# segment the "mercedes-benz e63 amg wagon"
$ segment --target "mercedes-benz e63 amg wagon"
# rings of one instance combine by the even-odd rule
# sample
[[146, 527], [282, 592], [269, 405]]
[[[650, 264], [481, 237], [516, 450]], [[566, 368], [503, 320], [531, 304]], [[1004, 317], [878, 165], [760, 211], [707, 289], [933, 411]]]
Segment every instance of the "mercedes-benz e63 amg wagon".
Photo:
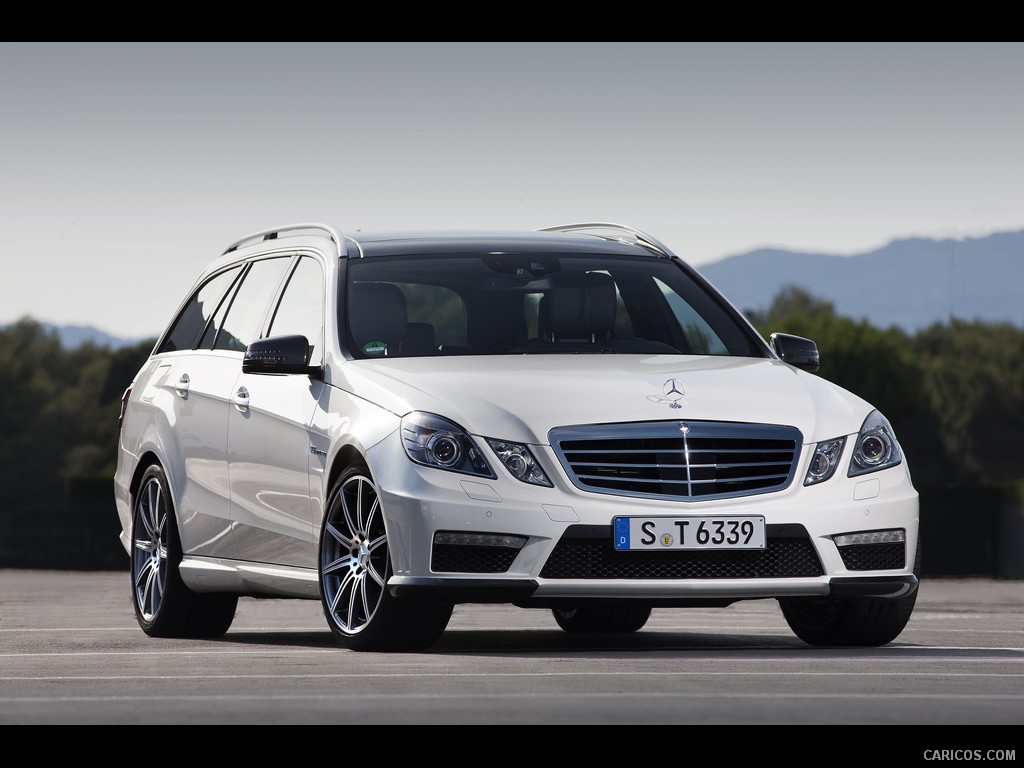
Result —
[[115, 494], [138, 623], [151, 636], [220, 636], [232, 623], [239, 595], [320, 599], [328, 627], [343, 644], [356, 650], [423, 650], [441, 638], [456, 604], [485, 602], [544, 609], [568, 632], [623, 633], [639, 630], [655, 607], [724, 607], [741, 600], [775, 599], [794, 634], [812, 645], [882, 645], [901, 634], [915, 605], [919, 551], [918, 499], [899, 442], [885, 416], [859, 397], [820, 378], [814, 341], [777, 332], [767, 341], [729, 301], [660, 241], [628, 227], [598, 222], [522, 232], [344, 233], [322, 224], [298, 224], [260, 232], [233, 243], [198, 278], [123, 397]]

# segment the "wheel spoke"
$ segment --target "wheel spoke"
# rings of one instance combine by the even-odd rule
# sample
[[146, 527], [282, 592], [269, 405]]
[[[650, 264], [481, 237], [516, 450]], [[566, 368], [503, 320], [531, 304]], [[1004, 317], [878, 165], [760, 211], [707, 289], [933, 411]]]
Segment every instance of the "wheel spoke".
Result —
[[343, 532], [332, 522], [328, 521], [327, 526], [327, 530], [331, 537], [335, 539], [343, 548], [350, 549], [353, 545], [353, 541], [351, 537], [345, 536]]
[[385, 581], [383, 577], [379, 572], [374, 564], [372, 562], [367, 564], [366, 572], [369, 576], [377, 585], [383, 589], [385, 585]]
[[361, 598], [364, 621], [369, 620], [372, 614], [371, 607], [368, 598], [368, 590], [369, 584], [367, 578], [361, 579], [358, 591]]
[[150, 483], [150, 489], [152, 498], [151, 507], [152, 513], [157, 524], [158, 531], [161, 526], [160, 513], [161, 515], [162, 488], [160, 484], [154, 481]]
[[[382, 534], [374, 540], [368, 545], [368, 549], [372, 556], [379, 549], [384, 548], [382, 552], [383, 558], [370, 557], [366, 563], [366, 571], [370, 578], [382, 589], [385, 587], [385, 579], [382, 572], [386, 567], [386, 549], [387, 539], [386, 534]], [[381, 567], [378, 569], [378, 561]]]
[[134, 576], [134, 584], [137, 590], [141, 588], [148, 576], [148, 572], [151, 567], [149, 560], [145, 560]]
[[325, 576], [331, 575], [340, 570], [347, 570], [351, 571], [351, 567], [354, 558], [351, 556], [346, 554], [323, 566], [322, 569]]
[[145, 574], [143, 590], [142, 596], [140, 602], [144, 613], [148, 616], [154, 615], [158, 607], [160, 597], [162, 593], [158, 576], [158, 569], [154, 568], [151, 564], [147, 564], [144, 568]]
[[380, 509], [379, 498], [378, 500], [375, 496], [372, 502], [362, 531], [368, 539], [372, 535]]
[[154, 549], [152, 543], [150, 539], [134, 539], [134, 548], [143, 552], [151, 553]]
[[331, 600], [330, 607], [331, 613], [337, 617], [338, 605], [342, 600], [345, 593], [354, 589], [354, 584], [355, 576], [350, 569], [345, 576], [341, 579], [336, 593]]
[[353, 532], [359, 534], [365, 534], [367, 530], [365, 523], [365, 513], [364, 504], [366, 493], [364, 487], [366, 482], [361, 478], [357, 478], [356, 483], [356, 495], [357, 499], [356, 514], [356, 527]]
[[356, 609], [357, 597], [361, 590], [363, 580], [353, 577], [353, 583], [350, 591], [348, 605], [348, 617], [347, 628], [351, 631], [355, 628], [356, 620]]
[[[360, 531], [357, 518], [353, 518], [352, 502], [349, 499], [349, 492], [344, 488], [340, 495], [341, 503], [345, 524], [347, 527], [352, 539], [356, 537]], [[358, 507], [359, 499], [358, 487], [356, 493], [356, 504]], [[355, 516], [358, 517], [358, 512]]]
[[144, 501], [140, 501], [140, 505], [138, 518], [142, 525], [144, 536], [149, 539], [152, 539], [154, 533], [154, 529], [149, 506]]
[[166, 528], [168, 524], [168, 516], [161, 506], [156, 507], [155, 529], [161, 542], [166, 541]]
[[160, 531], [161, 524], [160, 515], [160, 487], [157, 482], [152, 481], [147, 485], [146, 524], [149, 533], [154, 534]]
[[368, 548], [371, 553], [373, 553], [379, 548], [387, 545], [387, 538], [386, 533], [383, 533], [368, 543]]

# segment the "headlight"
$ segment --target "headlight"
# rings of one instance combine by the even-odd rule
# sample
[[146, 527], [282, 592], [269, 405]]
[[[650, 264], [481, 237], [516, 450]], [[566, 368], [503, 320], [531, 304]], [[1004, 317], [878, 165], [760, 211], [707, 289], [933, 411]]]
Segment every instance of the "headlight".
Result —
[[426, 466], [462, 473], [492, 478], [496, 477], [479, 448], [466, 432], [451, 421], [430, 413], [413, 412], [403, 417], [401, 424], [402, 440], [406, 453], [413, 462]]
[[845, 443], [845, 437], [841, 437], [816, 444], [804, 482], [805, 486], [816, 484], [829, 479], [834, 473], [839, 462]]
[[524, 444], [497, 440], [488, 438], [487, 442], [497, 455], [502, 463], [514, 477], [526, 483], [551, 487], [552, 484], [535, 460], [532, 454]]
[[900, 464], [902, 460], [902, 453], [892, 428], [887, 419], [876, 409], [866, 418], [856, 439], [848, 474], [851, 477], [868, 473]]

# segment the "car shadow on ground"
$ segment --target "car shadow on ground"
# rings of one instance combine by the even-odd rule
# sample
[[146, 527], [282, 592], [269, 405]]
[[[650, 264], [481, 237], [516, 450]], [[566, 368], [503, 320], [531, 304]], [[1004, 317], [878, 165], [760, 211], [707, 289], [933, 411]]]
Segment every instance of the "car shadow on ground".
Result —
[[[587, 634], [572, 634], [556, 629], [487, 630], [449, 629], [435, 644], [419, 653], [439, 655], [484, 654], [506, 654], [609, 652], [637, 653], [657, 651], [760, 650], [814, 650], [797, 639], [783, 635], [750, 635], [646, 631], [625, 635]], [[346, 649], [328, 632], [243, 631], [230, 631], [222, 638], [223, 642], [272, 647]]]

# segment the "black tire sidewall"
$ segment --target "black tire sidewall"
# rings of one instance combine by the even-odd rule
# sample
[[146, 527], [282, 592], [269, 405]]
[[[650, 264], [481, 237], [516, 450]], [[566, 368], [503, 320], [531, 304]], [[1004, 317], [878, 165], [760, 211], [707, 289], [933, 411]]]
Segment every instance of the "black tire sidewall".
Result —
[[[183, 556], [174, 511], [174, 507], [165, 472], [159, 464], [152, 464], [146, 470], [140, 480], [138, 494], [144, 492], [150, 481], [155, 479], [160, 485], [166, 509], [166, 534], [167, 558], [163, 592], [159, 606], [151, 619], [146, 619], [138, 599], [136, 581], [138, 574], [135, 569], [135, 554], [133, 550], [130, 568], [131, 578], [132, 601], [138, 623], [148, 634], [161, 635], [166, 621], [161, 619], [166, 615], [165, 609], [169, 600], [172, 605], [178, 592], [186, 588], [180, 577], [179, 567]], [[139, 524], [139, 500], [138, 495], [133, 499], [132, 526], [132, 543], [137, 539], [137, 528]]]

